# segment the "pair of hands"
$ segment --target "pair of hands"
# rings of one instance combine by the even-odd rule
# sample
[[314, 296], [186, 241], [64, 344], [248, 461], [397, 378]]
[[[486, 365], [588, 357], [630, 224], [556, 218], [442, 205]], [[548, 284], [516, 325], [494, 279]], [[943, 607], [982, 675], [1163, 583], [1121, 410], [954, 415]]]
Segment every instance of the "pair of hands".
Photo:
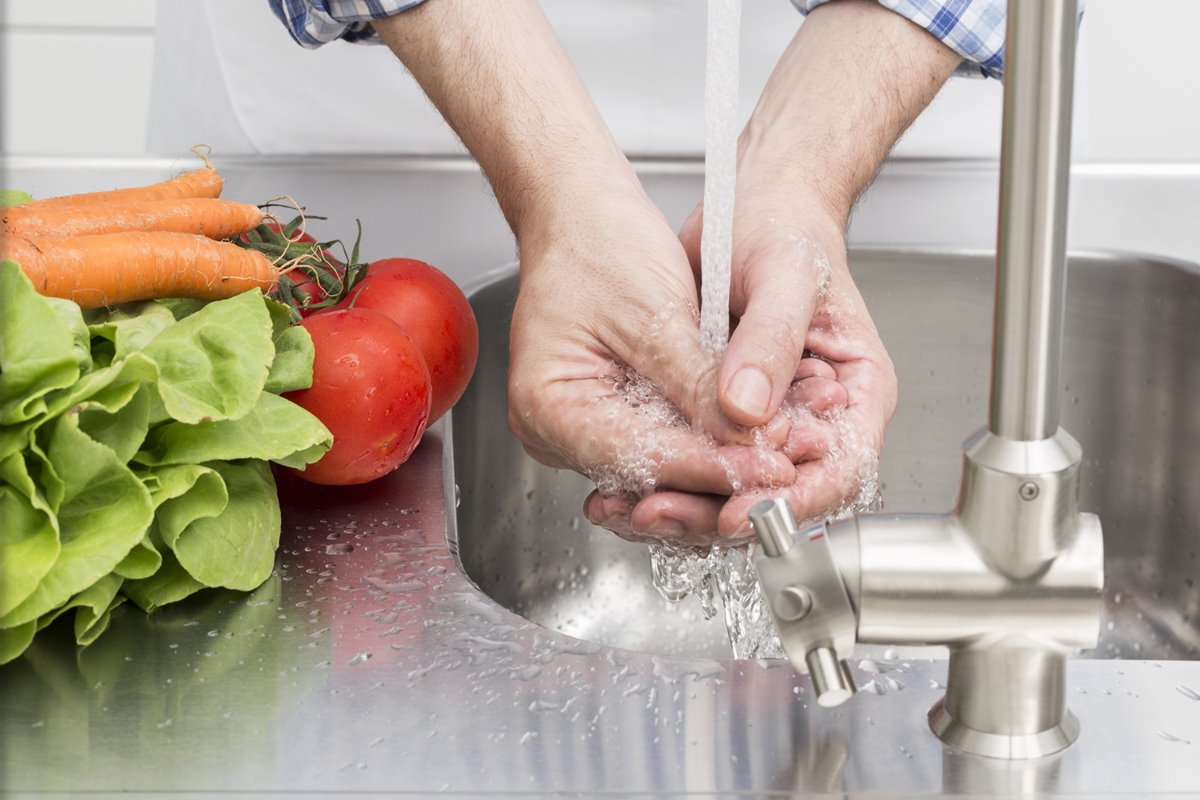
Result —
[[813, 9], [780, 58], [739, 141], [730, 309], [738, 324], [719, 362], [701, 350], [697, 318], [701, 216], [698, 209], [677, 236], [648, 198], [535, 0], [483, 3], [470, 0], [441, 0], [374, 22], [375, 29], [413, 74], [483, 168], [521, 247], [521, 287], [512, 325], [509, 424], [536, 460], [592, 476], [599, 488], [584, 501], [587, 518], [633, 540], [699, 545], [748, 537], [748, 509], [763, 496], [785, 496], [799, 519], [820, 519], [859, 494], [863, 475], [871, 469], [896, 402], [895, 373], [847, 268], [843, 230], [852, 208], [895, 142], [959, 65], [960, 57], [930, 33], [873, 0], [841, 0]]
[[893, 368], [847, 267], [842, 224], [810, 197], [790, 196], [740, 174], [735, 214], [730, 309], [737, 325], [720, 360], [701, 349], [698, 313], [702, 208], [696, 208], [677, 236], [637, 184], [612, 190], [579, 215], [570, 235], [537, 237], [521, 247], [521, 287], [512, 324], [509, 423], [531, 456], [550, 467], [574, 469], [598, 484], [584, 502], [585, 517], [629, 540], [693, 546], [738, 542], [750, 535], [748, 508], [763, 497], [786, 496], [799, 520], [823, 518], [856, 497], [874, 464], [897, 399]]

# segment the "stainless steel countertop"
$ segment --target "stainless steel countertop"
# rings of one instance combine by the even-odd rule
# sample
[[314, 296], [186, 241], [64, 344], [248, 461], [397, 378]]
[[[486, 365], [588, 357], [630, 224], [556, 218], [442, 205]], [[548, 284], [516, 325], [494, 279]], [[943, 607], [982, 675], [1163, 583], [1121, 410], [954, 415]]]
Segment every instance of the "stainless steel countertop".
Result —
[[[838, 797], [946, 794], [1200, 795], [1200, 661], [1075, 661], [1070, 666], [1071, 707], [1084, 725], [1080, 742], [1058, 757], [1026, 764], [985, 760], [948, 752], [926, 729], [925, 712], [939, 694], [946, 662], [866, 662], [855, 665], [856, 678], [885, 693], [864, 692], [839, 709], [823, 710], [810, 701], [808, 683], [784, 663], [673, 659], [585, 643], [530, 623], [487, 598], [466, 578], [456, 555], [448, 426], [439, 422], [404, 467], [376, 484], [344, 491], [284, 485], [284, 531], [276, 574], [251, 596], [214, 591], [148, 617], [123, 607], [98, 643], [78, 654], [67, 636], [42, 636], [20, 661], [0, 668], [0, 792], [12, 796], [150, 794], [154, 796], [400, 794], [416, 797], [587, 795], [666, 797], [833, 795]], [[373, 257], [386, 253], [427, 257], [463, 281], [504, 260], [512, 241], [473, 167], [358, 162], [233, 163], [224, 169], [233, 198], [260, 199], [288, 192], [338, 221], [364, 215]], [[71, 161], [2, 158], [5, 182], [44, 194], [160, 179], [183, 165], [165, 161]], [[928, 241], [945, 227], [909, 217], [940, 220], [942, 213], [888, 201], [927, 179], [902, 165], [882, 175], [855, 223], [865, 240], [893, 240], [899, 227], [914, 241]], [[939, 202], [971, 209], [979, 224], [953, 231], [958, 245], [990, 244], [993, 175], [949, 167]], [[697, 198], [698, 170], [648, 174], [648, 188], [675, 219]], [[1110, 215], [1084, 214], [1096, 230], [1132, 207], [1125, 201]], [[1089, 197], [1129, 197], [1118, 180]], [[1174, 225], [1182, 254], [1190, 255], [1194, 234]], [[1154, 207], [1146, 205], [1145, 231], [1154, 231]], [[1074, 193], [1086, 207], [1090, 192]]]
[[369, 486], [334, 491], [281, 480], [285, 528], [275, 576], [252, 595], [215, 591], [147, 617], [128, 609], [94, 646], [77, 654], [66, 636], [40, 637], [25, 658], [0, 669], [0, 789], [13, 794], [66, 793], [92, 796], [131, 791], [191, 795], [402, 793], [414, 796], [581, 794], [676, 796], [1015, 794], [1199, 794], [1200, 662], [1077, 661], [1070, 666], [1071, 706], [1084, 725], [1079, 743], [1058, 757], [1030, 763], [1010, 763], [960, 755], [943, 747], [926, 729], [925, 712], [939, 694], [946, 662], [863, 661], [854, 666], [859, 683], [874, 686], [837, 710], [824, 710], [809, 701], [809, 685], [785, 663], [693, 660], [653, 656], [585, 643], [534, 625], [493, 603], [468, 581], [456, 556], [453, 516], [447, 516], [442, 481], [453, 489], [447, 426], [439, 422], [401, 470]]

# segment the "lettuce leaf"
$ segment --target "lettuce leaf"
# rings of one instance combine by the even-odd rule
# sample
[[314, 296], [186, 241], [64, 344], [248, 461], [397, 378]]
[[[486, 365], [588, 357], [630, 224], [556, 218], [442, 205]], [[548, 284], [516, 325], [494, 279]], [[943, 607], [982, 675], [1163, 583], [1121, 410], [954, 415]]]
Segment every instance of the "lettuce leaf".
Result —
[[79, 379], [81, 371], [74, 348], [73, 326], [59, 316], [51, 302], [36, 293], [16, 262], [4, 259], [0, 264], [0, 350], [0, 426], [15, 424], [33, 419], [45, 412], [45, 396], [53, 391], [71, 386]]
[[157, 389], [167, 412], [173, 419], [192, 423], [241, 417], [251, 409], [264, 388], [274, 354], [270, 317], [260, 293], [249, 291], [233, 298], [209, 304], [158, 333], [142, 352], [158, 365], [160, 373]]
[[268, 460], [299, 467], [318, 459], [331, 446], [332, 436], [318, 420], [278, 394], [307, 387], [312, 381], [313, 347], [306, 331], [289, 323], [287, 310], [253, 291], [218, 302], [156, 301], [85, 313], [71, 302], [39, 296], [16, 263], [4, 260], [0, 270], [0, 664], [20, 656], [40, 630], [64, 615], [73, 617], [76, 643], [85, 647], [106, 631], [114, 608], [129, 600], [146, 612], [212, 586], [251, 591], [270, 577], [280, 534], [280, 512]]

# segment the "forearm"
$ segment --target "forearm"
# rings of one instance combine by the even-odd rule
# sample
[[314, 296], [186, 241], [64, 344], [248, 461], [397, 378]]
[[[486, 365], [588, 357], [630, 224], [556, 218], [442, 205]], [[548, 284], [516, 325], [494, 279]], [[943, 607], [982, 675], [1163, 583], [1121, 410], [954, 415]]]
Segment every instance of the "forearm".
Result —
[[605, 188], [639, 192], [633, 170], [613, 139], [535, 0], [483, 2], [476, 0], [435, 0], [403, 13], [373, 23], [382, 39], [404, 63], [483, 168], [505, 216], [519, 238], [554, 229], [556, 219]]
[[921, 28], [870, 0], [836, 0], [813, 11], [780, 59], [741, 138], [739, 179], [781, 185], [822, 206], [837, 223], [844, 226], [855, 200], [868, 185], [893, 145], [956, 69], [961, 57]]

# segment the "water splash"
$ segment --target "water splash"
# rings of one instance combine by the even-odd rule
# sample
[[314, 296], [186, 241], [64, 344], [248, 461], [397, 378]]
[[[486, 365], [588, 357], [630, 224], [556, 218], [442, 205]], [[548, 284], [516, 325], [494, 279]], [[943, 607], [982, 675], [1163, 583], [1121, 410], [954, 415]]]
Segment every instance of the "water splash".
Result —
[[[733, 657], [737, 659], [765, 659], [786, 657], [753, 567], [753, 558], [758, 547], [751, 545], [709, 549], [679, 548], [664, 544], [649, 545], [652, 581], [659, 593], [670, 602], [679, 602], [693, 593], [699, 601], [705, 618], [710, 619], [717, 614], [719, 600], [730, 642]], [[878, 509], [881, 505], [877, 475], [877, 460], [869, 458], [866, 469], [860, 475], [860, 493], [843, 504], [832, 519], [838, 519], [860, 512]]]
[[692, 594], [697, 596], [706, 619], [712, 619], [718, 612], [718, 605], [723, 614], [734, 657], [740, 659], [780, 658], [784, 655], [752, 565], [753, 554], [750, 547], [711, 548], [706, 552], [694, 549], [681, 549], [663, 545], [650, 545], [652, 575], [655, 586], [668, 601], [677, 602]]

